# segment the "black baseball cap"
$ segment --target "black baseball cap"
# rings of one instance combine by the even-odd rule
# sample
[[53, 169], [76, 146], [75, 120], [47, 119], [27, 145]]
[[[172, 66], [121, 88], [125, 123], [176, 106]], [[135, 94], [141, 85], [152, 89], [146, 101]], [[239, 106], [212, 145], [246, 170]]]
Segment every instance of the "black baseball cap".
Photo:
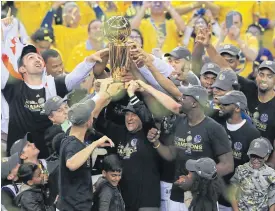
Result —
[[266, 68], [273, 72], [275, 75], [275, 62], [273, 61], [264, 61], [264, 63], [263, 61], [259, 67], [259, 70]]
[[191, 55], [190, 51], [186, 48], [182, 47], [177, 47], [174, 49], [169, 53], [164, 54], [164, 57], [170, 57], [170, 56], [175, 58], [178, 59], [184, 59], [188, 61], [191, 61]]
[[27, 45], [23, 47], [20, 57], [19, 57], [17, 62], [18, 66], [19, 69], [23, 64], [23, 60], [24, 56], [25, 56], [30, 53], [35, 53], [39, 54], [39, 52], [36, 48], [35, 46], [31, 45]]
[[218, 75], [218, 74], [221, 70], [221, 68], [216, 64], [211, 62], [209, 63], [204, 64], [201, 70], [200, 75], [202, 75], [209, 72], [215, 74], [213, 75]]
[[232, 70], [222, 70], [224, 71], [219, 72], [215, 81], [213, 85], [212, 84], [212, 88], [217, 88], [221, 89], [225, 91], [227, 91], [231, 90], [233, 85], [237, 85], [238, 83], [238, 79], [236, 73]]
[[203, 106], [205, 106], [207, 104], [208, 100], [208, 95], [207, 90], [203, 87], [199, 85], [193, 85], [195, 86], [190, 85], [190, 86], [183, 87], [179, 87], [180, 92], [184, 95], [189, 96], [191, 96]]
[[215, 179], [217, 175], [217, 172], [216, 165], [215, 161], [210, 158], [201, 158], [197, 160], [195, 160], [189, 159], [186, 163], [186, 169], [191, 172], [195, 172], [200, 176], [209, 180]]
[[234, 90], [231, 91], [227, 93], [223, 96], [217, 98], [220, 104], [226, 105], [230, 104], [234, 104], [238, 106], [240, 109], [245, 110], [247, 107], [247, 99], [243, 92]]

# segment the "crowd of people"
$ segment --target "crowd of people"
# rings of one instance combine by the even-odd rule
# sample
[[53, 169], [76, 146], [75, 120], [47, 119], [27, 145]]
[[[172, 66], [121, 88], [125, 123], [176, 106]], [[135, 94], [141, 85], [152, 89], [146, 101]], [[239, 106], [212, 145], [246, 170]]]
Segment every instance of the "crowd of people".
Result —
[[[209, 2], [166, 2], [162, 1], [96, 2], [29, 2], [2, 2], [1, 19], [1, 211], [46, 211], [54, 210], [65, 211], [251, 211], [275, 211], [275, 59], [275, 2]], [[129, 66], [121, 73], [119, 80], [112, 78], [113, 68], [111, 58], [115, 58], [104, 30], [106, 21], [113, 16], [122, 16], [129, 21], [131, 28], [127, 41]]]

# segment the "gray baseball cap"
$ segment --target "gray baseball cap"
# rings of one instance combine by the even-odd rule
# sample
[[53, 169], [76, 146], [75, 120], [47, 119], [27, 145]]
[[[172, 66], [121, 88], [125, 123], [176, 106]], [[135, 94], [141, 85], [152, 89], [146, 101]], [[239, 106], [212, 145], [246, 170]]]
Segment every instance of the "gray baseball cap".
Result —
[[6, 157], [2, 158], [1, 163], [1, 179], [6, 179], [7, 177], [10, 173], [12, 169], [16, 167], [16, 165], [21, 163], [19, 153], [16, 153], [10, 156], [11, 157]]
[[243, 92], [234, 90], [233, 90], [223, 95], [225, 96], [219, 97], [217, 98], [220, 104], [226, 105], [230, 104], [234, 104], [238, 106], [240, 109], [245, 110], [247, 107], [247, 99]]
[[51, 98], [46, 101], [44, 107], [44, 111], [45, 115], [49, 116], [53, 111], [57, 111], [63, 103], [67, 101], [67, 100], [66, 96], [65, 98], [58, 97], [60, 96], [56, 96]]
[[267, 140], [265, 140], [261, 137], [256, 139], [255, 139], [251, 142], [248, 150], [247, 155], [256, 155], [262, 158], [266, 157], [267, 155], [271, 153], [270, 147], [266, 141]]
[[207, 104], [208, 100], [208, 95], [207, 91], [204, 87], [197, 85], [193, 85], [195, 86], [190, 85], [190, 86], [183, 87], [179, 87], [180, 92], [184, 95], [188, 96], [192, 96], [195, 99], [203, 106], [205, 106]]
[[188, 61], [191, 61], [191, 55], [190, 51], [186, 48], [182, 47], [177, 47], [174, 49], [169, 53], [164, 54], [164, 57], [169, 57], [171, 56], [177, 59], [184, 59]]
[[235, 46], [230, 44], [225, 44], [227, 45], [224, 45], [218, 49], [218, 53], [220, 54], [225, 53], [227, 53], [233, 56], [239, 56], [240, 58], [241, 54], [241, 50], [239, 48]]
[[221, 68], [216, 64], [211, 62], [209, 63], [204, 64], [201, 70], [200, 74], [202, 75], [208, 72], [212, 73], [216, 75], [218, 75], [218, 74], [221, 70]]
[[95, 106], [95, 102], [91, 99], [84, 101], [80, 101], [80, 102], [75, 104], [69, 109], [68, 114], [68, 118], [69, 120], [72, 124], [77, 126], [85, 124], [90, 119], [91, 113], [94, 110]]
[[197, 160], [195, 160], [189, 159], [186, 163], [186, 169], [191, 172], [195, 172], [200, 176], [207, 179], [211, 180], [216, 178], [217, 174], [216, 164], [215, 161], [210, 158], [201, 158]]
[[24, 148], [28, 141], [32, 143], [33, 142], [32, 138], [31, 133], [27, 133], [24, 137], [24, 138], [17, 140], [12, 146], [10, 150], [10, 154], [12, 155], [16, 153], [20, 154], [18, 155], [20, 156]]
[[237, 85], [238, 83], [238, 79], [236, 73], [232, 70], [222, 70], [224, 71], [219, 72], [215, 81], [213, 85], [212, 84], [212, 88], [217, 88], [221, 89], [225, 91], [227, 91], [231, 90], [233, 85]]
[[[186, 76], [186, 81], [188, 84], [195, 85], [201, 85], [201, 83], [199, 79], [193, 72], [194, 71], [188, 71], [187, 75]], [[177, 79], [175, 79], [171, 77], [170, 80], [177, 86], [181, 86], [181, 81]]]
[[275, 62], [273, 61], [264, 61], [264, 63], [263, 61], [259, 67], [259, 70], [262, 69], [266, 68], [273, 72], [275, 75]]

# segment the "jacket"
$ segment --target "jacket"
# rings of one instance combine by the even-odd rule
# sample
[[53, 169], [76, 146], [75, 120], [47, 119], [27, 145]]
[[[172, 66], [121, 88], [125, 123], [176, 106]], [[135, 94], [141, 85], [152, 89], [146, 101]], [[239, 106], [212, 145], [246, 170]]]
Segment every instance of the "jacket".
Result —
[[55, 211], [55, 207], [53, 206], [46, 206], [45, 203], [45, 195], [41, 188], [37, 186], [33, 187], [24, 184], [20, 187], [19, 194], [16, 196], [15, 201], [16, 205], [20, 207], [21, 207], [21, 211]]
[[95, 187], [94, 200], [93, 198], [94, 203], [92, 209], [92, 211], [125, 211], [125, 209], [124, 202], [120, 193], [117, 187], [112, 186], [105, 178], [102, 177], [98, 179], [99, 180], [95, 183]]

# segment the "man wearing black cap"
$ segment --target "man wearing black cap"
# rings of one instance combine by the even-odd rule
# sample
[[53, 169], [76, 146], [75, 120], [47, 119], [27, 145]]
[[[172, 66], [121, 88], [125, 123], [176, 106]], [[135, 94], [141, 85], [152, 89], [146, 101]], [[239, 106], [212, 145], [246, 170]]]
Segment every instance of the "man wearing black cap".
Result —
[[[225, 128], [229, 138], [233, 152], [234, 164], [234, 169], [243, 164], [249, 161], [249, 157], [247, 156], [247, 152], [251, 142], [255, 139], [261, 137], [260, 132], [256, 129], [254, 125], [250, 124], [246, 119], [242, 119], [241, 112], [247, 109], [247, 100], [245, 96], [242, 92], [233, 90], [227, 93], [223, 96], [216, 98], [219, 104], [220, 109], [219, 113], [223, 120], [221, 123]], [[226, 184], [230, 186], [230, 179], [234, 174], [234, 172], [225, 176], [224, 179]], [[223, 198], [219, 200], [220, 205], [227, 207], [231, 206], [229, 202], [228, 202]]]
[[[274, 89], [275, 83], [275, 61], [264, 61], [259, 67], [259, 71], [256, 77], [256, 85], [253, 81], [240, 77], [239, 76], [239, 80], [241, 87], [241, 91], [243, 91], [247, 98], [248, 102], [248, 107], [249, 113], [253, 121], [257, 128], [261, 133], [262, 136], [268, 139], [274, 146], [275, 136], [275, 102], [275, 93]], [[275, 156], [274, 151], [270, 159], [271, 164], [275, 169]]]
[[160, 204], [160, 179], [158, 165], [158, 155], [149, 144], [146, 137], [149, 128], [151, 128], [152, 115], [142, 101], [141, 102], [135, 94], [140, 88], [140, 87], [136, 81], [131, 81], [127, 91], [130, 101], [127, 107], [123, 110], [125, 114], [125, 125], [117, 125], [110, 121], [105, 119], [104, 114], [100, 115], [96, 121], [96, 129], [104, 133], [116, 143], [117, 147], [117, 153], [122, 160], [123, 172], [120, 183], [121, 191], [125, 204], [125, 209], [128, 211], [158, 211]]
[[61, 211], [74, 211], [91, 210], [92, 206], [92, 196], [93, 192], [92, 187], [91, 170], [92, 166], [91, 155], [95, 148], [98, 147], [114, 146], [113, 142], [108, 137], [104, 136], [98, 140], [87, 146], [84, 143], [84, 138], [87, 131], [93, 124], [93, 118], [97, 116], [103, 107], [102, 101], [106, 102], [110, 97], [105, 93], [100, 93], [100, 95], [96, 105], [91, 99], [74, 104], [69, 110], [68, 117], [72, 125], [69, 135], [64, 138], [61, 144], [60, 149], [59, 178], [59, 199], [57, 207]]
[[[210, 157], [220, 162], [217, 164], [218, 174], [225, 175], [233, 171], [233, 159], [230, 144], [226, 133], [222, 126], [220, 125], [212, 119], [204, 115], [204, 107], [207, 103], [208, 99], [208, 94], [205, 88], [198, 86], [189, 86], [191, 87], [179, 88], [183, 96], [177, 101], [180, 105], [174, 112], [187, 114], [184, 116], [178, 116], [176, 123], [174, 138], [174, 146], [165, 146], [158, 140], [159, 136], [159, 131], [153, 128], [149, 132], [147, 137], [157, 150], [161, 157], [167, 160], [176, 160], [176, 180], [181, 175], [186, 174], [185, 167], [186, 156], [191, 158]], [[166, 100], [174, 102], [175, 107], [177, 103], [173, 99], [167, 96], [164, 102], [159, 98], [165, 98], [164, 94], [160, 93], [156, 90], [152, 90], [147, 84], [141, 86], [164, 105]], [[171, 199], [175, 202], [183, 203], [183, 191], [173, 186], [171, 195]], [[171, 209], [175, 210], [177, 205], [172, 205]]]
[[[11, 145], [17, 140], [23, 137], [26, 132], [32, 132], [35, 141], [37, 146], [41, 151], [40, 157], [46, 157], [49, 155], [42, 150], [45, 146], [43, 138], [44, 130], [52, 124], [47, 117], [40, 114], [43, 109], [45, 101], [50, 98], [57, 95], [63, 97], [72, 89], [74, 85], [78, 83], [84, 79], [94, 67], [97, 61], [101, 62], [101, 57], [106, 51], [106, 49], [98, 52], [86, 58], [86, 60], [78, 65], [73, 72], [65, 76], [54, 78], [45, 74], [44, 61], [35, 47], [31, 45], [27, 45], [23, 47], [21, 55], [18, 60], [17, 64], [18, 68], [18, 73], [10, 74], [5, 67], [1, 76], [2, 82], [2, 91], [9, 105], [9, 111], [10, 118], [8, 127], [10, 132], [8, 135], [7, 146], [7, 153], [9, 154]], [[22, 44], [20, 43], [16, 43], [15, 46]]]
[[220, 71], [220, 67], [216, 64], [211, 62], [209, 63], [204, 64], [202, 68], [200, 73], [200, 77], [201, 85], [205, 88], [207, 89], [208, 94], [210, 98], [212, 98], [213, 92], [213, 88], [212, 86], [215, 81], [217, 76]]
[[241, 60], [244, 56], [242, 54], [241, 50], [235, 46], [230, 44], [225, 44], [227, 45], [224, 45], [219, 48], [218, 49], [218, 53], [226, 60], [228, 64], [235, 72], [239, 72], [238, 67], [240, 64], [240, 58]]

